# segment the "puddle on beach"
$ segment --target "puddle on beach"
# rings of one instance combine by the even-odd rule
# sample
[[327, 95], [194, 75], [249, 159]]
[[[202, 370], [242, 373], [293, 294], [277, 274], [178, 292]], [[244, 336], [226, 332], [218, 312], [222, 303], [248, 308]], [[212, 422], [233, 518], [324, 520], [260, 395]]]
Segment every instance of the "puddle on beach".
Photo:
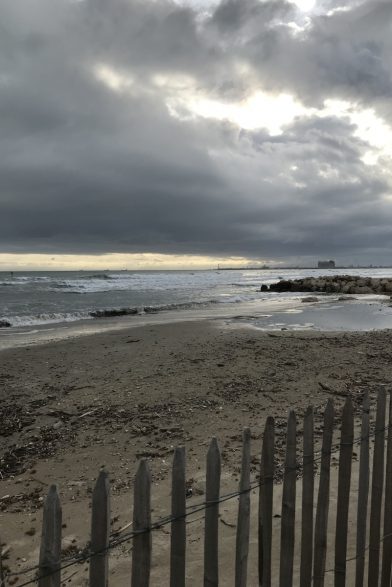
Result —
[[304, 304], [304, 308], [291, 310], [277, 311], [270, 315], [255, 316], [251, 319], [247, 317], [237, 317], [236, 322], [243, 322], [254, 328], [265, 330], [306, 330], [329, 331], [366, 331], [392, 328], [392, 308], [384, 303], [372, 302], [347, 301], [342, 303], [326, 303]]

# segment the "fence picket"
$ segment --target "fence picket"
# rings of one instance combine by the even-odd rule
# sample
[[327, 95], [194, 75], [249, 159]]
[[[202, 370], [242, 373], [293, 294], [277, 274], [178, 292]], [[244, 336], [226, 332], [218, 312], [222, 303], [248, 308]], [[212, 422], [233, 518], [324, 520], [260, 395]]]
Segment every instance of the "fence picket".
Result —
[[3, 563], [2, 541], [0, 536], [0, 587], [5, 587], [5, 579]]
[[132, 574], [131, 583], [132, 587], [148, 587], [150, 578], [151, 552], [151, 531], [146, 531], [151, 525], [151, 476], [147, 460], [141, 459], [135, 478], [134, 489], [133, 524], [133, 530], [140, 533], [135, 535], [133, 539], [132, 564]]
[[312, 575], [313, 545], [313, 511], [314, 489], [314, 436], [313, 409], [310, 405], [306, 411], [304, 419], [303, 442], [303, 479], [302, 502], [301, 550], [300, 587], [311, 587]]
[[264, 432], [260, 472], [259, 512], [259, 526], [258, 541], [259, 551], [258, 555], [259, 575], [259, 584], [263, 587], [271, 587], [271, 564], [272, 540], [273, 491], [274, 469], [274, 444], [275, 440], [274, 421], [274, 417], [268, 417], [266, 421]]
[[250, 447], [251, 435], [249, 427], [243, 430], [243, 444], [242, 459], [241, 476], [239, 488], [240, 494], [239, 498], [236, 545], [235, 580], [235, 587], [246, 587], [247, 581], [247, 568], [249, 544], [250, 518], [250, 464], [251, 456]]
[[379, 579], [380, 536], [381, 512], [384, 475], [384, 461], [385, 427], [386, 397], [385, 390], [381, 389], [378, 394], [376, 420], [373, 463], [370, 519], [369, 550], [368, 585], [377, 586]]
[[101, 471], [99, 475], [93, 492], [92, 501], [91, 549], [92, 552], [98, 553], [90, 558], [89, 579], [90, 587], [107, 587], [108, 581], [108, 551], [110, 528], [110, 487], [108, 475], [105, 471]]
[[381, 587], [389, 587], [391, 578], [392, 550], [392, 428], [392, 396], [390, 393], [389, 396], [388, 436], [387, 446], [386, 467], [385, 491], [384, 508], [384, 519], [383, 532], [384, 536], [383, 545], [382, 568], [381, 577]]
[[43, 512], [42, 534], [41, 541], [39, 561], [39, 578], [38, 583], [39, 587], [60, 587], [61, 583], [61, 572], [60, 568], [61, 552], [61, 541], [62, 513], [59, 495], [57, 485], [51, 485], [44, 503]]
[[365, 392], [363, 400], [362, 411], [361, 434], [360, 457], [358, 491], [357, 518], [356, 564], [356, 570], [355, 587], [363, 587], [365, 558], [368, 499], [369, 487], [369, 399], [368, 392]]
[[341, 431], [338, 480], [338, 488], [335, 543], [335, 587], [345, 587], [346, 580], [347, 535], [350, 493], [352, 458], [354, 432], [353, 413], [353, 406], [350, 398], [348, 396], [343, 409]]
[[221, 459], [219, 447], [215, 436], [211, 441], [207, 456], [206, 487], [206, 500], [207, 506], [205, 512], [204, 563], [204, 587], [217, 587], [219, 579], [218, 548], [218, 531], [219, 509], [220, 484], [221, 466]]
[[170, 587], [184, 587], [185, 583], [186, 533], [185, 515], [186, 511], [186, 480], [185, 457], [185, 447], [179, 447], [175, 449], [173, 461], [172, 478], [172, 515], [174, 519], [171, 524], [171, 542], [170, 565]]
[[318, 497], [316, 514], [315, 529], [314, 554], [314, 565], [313, 569], [314, 583], [314, 587], [323, 587], [324, 583], [325, 564], [326, 560], [329, 501], [330, 467], [331, 451], [333, 433], [334, 413], [333, 402], [329, 398], [324, 414], [324, 424], [320, 473]]
[[293, 578], [294, 545], [295, 539], [295, 512], [296, 490], [296, 417], [294, 411], [290, 411], [288, 419], [287, 430], [287, 437], [284, 475], [282, 497], [281, 537], [280, 566], [280, 587], [292, 587]]

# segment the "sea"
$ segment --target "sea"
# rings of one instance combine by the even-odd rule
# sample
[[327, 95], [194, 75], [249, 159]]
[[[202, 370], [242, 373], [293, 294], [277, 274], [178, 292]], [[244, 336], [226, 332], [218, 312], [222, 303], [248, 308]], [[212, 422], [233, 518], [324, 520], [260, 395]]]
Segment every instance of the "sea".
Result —
[[43, 341], [49, 339], [141, 324], [205, 318], [223, 319], [231, 323], [267, 330], [298, 329], [341, 330], [367, 330], [392, 327], [392, 312], [386, 296], [367, 295], [352, 299], [352, 303], [339, 302], [337, 296], [320, 296], [318, 304], [301, 304], [304, 293], [281, 293], [259, 290], [262, 284], [269, 285], [282, 279], [294, 279], [312, 276], [348, 274], [375, 277], [392, 277], [392, 269], [243, 269], [237, 270], [173, 271], [100, 271], [0, 272], [0, 320], [6, 321], [12, 326], [0, 329], [0, 348]]

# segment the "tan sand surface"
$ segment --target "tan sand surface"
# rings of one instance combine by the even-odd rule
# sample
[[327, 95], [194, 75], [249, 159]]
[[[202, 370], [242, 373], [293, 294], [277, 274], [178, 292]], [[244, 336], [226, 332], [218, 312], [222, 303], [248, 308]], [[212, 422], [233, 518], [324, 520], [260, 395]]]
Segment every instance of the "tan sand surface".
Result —
[[[153, 520], [169, 513], [170, 501], [169, 479], [173, 446], [185, 445], [187, 452], [187, 478], [194, 494], [187, 503], [203, 501], [205, 457], [210, 437], [217, 435], [222, 452], [222, 493], [237, 489], [241, 454], [241, 433], [243, 426], [250, 426], [252, 433], [252, 479], [257, 479], [262, 433], [266, 417], [272, 415], [276, 417], [278, 454], [283, 457], [285, 421], [289, 409], [295, 409], [299, 417], [298, 445], [301, 449], [301, 417], [309, 403], [315, 407], [316, 439], [320, 440], [323, 409], [327, 398], [332, 397], [339, 412], [347, 393], [351, 396], [358, 415], [363, 391], [369, 390], [374, 408], [375, 395], [380, 386], [390, 389], [392, 366], [392, 333], [388, 331], [365, 333], [269, 333], [243, 328], [229, 329], [222, 321], [201, 321], [147, 326], [65, 340], [54, 343], [1, 351], [0, 392], [1, 396], [0, 511], [1, 538], [8, 552], [7, 566], [15, 571], [36, 563], [41, 527], [42, 501], [51, 482], [58, 482], [63, 507], [64, 543], [68, 554], [83, 550], [89, 539], [91, 490], [101, 466], [110, 472], [112, 495], [112, 529], [122, 528], [131, 518], [133, 477], [139, 457], [147, 457], [151, 465], [153, 480]], [[234, 546], [237, 500], [232, 499], [221, 506], [221, 585], [233, 585]], [[188, 585], [202, 584], [203, 522], [190, 519], [188, 527]], [[167, 585], [169, 526], [154, 532], [152, 585]], [[127, 543], [111, 553], [111, 585], [129, 585], [131, 544]], [[253, 508], [250, 565], [250, 585], [256, 585], [256, 491], [251, 501]], [[67, 585], [85, 585], [87, 564], [66, 570]], [[280, 514], [280, 486], [278, 479], [274, 514]], [[334, 504], [336, 492], [333, 488], [331, 503], [331, 533], [334, 529]], [[275, 518], [276, 541], [279, 537], [279, 518]]]

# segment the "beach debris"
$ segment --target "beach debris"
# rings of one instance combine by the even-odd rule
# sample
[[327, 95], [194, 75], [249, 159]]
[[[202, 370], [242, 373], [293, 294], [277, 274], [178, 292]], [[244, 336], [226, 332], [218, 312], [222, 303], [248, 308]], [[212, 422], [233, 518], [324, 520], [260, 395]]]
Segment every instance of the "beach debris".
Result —
[[83, 418], [87, 416], [89, 416], [93, 414], [99, 410], [99, 408], [95, 408], [95, 409], [90, 410], [86, 412], [85, 412], [78, 416], [79, 419]]
[[[130, 521], [123, 526], [115, 530], [113, 530], [112, 535], [115, 536], [119, 535], [120, 534], [131, 527], [132, 527], [133, 523], [133, 521]], [[118, 521], [118, 520], [119, 519], [115, 520]], [[114, 520], [113, 521], [114, 523]]]
[[220, 517], [220, 522], [224, 525], [228, 527], [235, 528], [236, 526], [237, 525], [226, 521], [224, 518]]
[[41, 508], [43, 504], [43, 498], [41, 494], [42, 488], [35, 488], [33, 491], [25, 493], [21, 493], [13, 495], [6, 495], [0, 498], [0, 511], [4, 511], [17, 513], [28, 510], [33, 511]]
[[11, 548], [11, 546], [9, 545], [5, 546], [1, 551], [1, 558], [4, 559], [8, 558]]
[[29, 410], [24, 406], [13, 403], [5, 405], [0, 408], [0, 436], [12, 436], [15, 432], [19, 432], [24, 428], [32, 424], [35, 419]]
[[7, 320], [3, 319], [0, 319], [0, 328], [11, 327], [11, 323]]
[[321, 388], [326, 391], [333, 391], [331, 387], [328, 385], [320, 381], [318, 383]]
[[197, 481], [197, 480], [192, 477], [186, 481], [186, 498], [188, 498], [199, 495], [199, 496], [204, 494], [205, 493], [205, 489], [204, 482]]

